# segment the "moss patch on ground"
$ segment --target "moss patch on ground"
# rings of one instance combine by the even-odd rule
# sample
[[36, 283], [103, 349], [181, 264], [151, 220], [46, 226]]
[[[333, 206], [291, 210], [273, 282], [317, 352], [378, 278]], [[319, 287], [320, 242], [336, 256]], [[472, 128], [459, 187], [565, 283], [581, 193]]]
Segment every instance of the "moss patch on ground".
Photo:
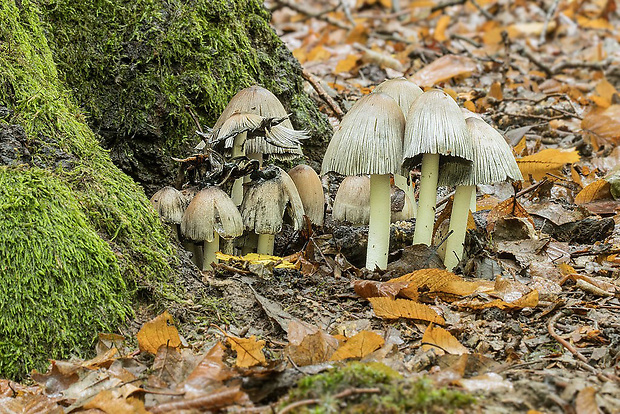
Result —
[[[430, 379], [404, 379], [395, 371], [380, 363], [365, 364], [357, 362], [352, 362], [342, 367], [334, 368], [326, 373], [302, 378], [299, 382], [297, 388], [290, 391], [280, 408], [301, 400], [318, 399], [319, 403], [298, 408], [295, 412], [320, 414], [336, 412], [347, 413], [366, 413], [370, 412], [385, 413], [450, 413], [473, 404], [475, 400], [472, 396], [451, 389], [435, 386]], [[376, 393], [362, 393], [337, 399], [336, 395], [350, 389], [377, 389]]]
[[172, 171], [170, 156], [180, 156], [184, 144], [195, 143], [196, 122], [209, 126], [213, 124], [231, 97], [240, 89], [255, 84], [260, 84], [276, 94], [292, 114], [293, 124], [297, 127], [311, 130], [313, 138], [304, 146], [306, 153], [317, 156], [331, 134], [331, 126], [304, 92], [300, 66], [269, 25], [269, 16], [260, 0], [203, 0], [187, 1], [141, 0], [83, 1], [61, 0], [48, 3], [42, 10], [55, 58], [62, 78], [74, 91], [81, 107], [88, 111], [88, 123], [104, 137], [106, 147], [111, 149], [115, 163], [146, 186], [162, 184]]
[[[87, 125], [71, 94], [61, 82], [41, 23], [39, 2], [0, 0], [0, 107], [4, 108], [0, 125], [2, 133], [9, 131], [28, 155], [4, 160], [5, 166], [0, 167], [0, 304], [0, 375], [15, 378], [25, 375], [33, 368], [44, 369], [49, 358], [60, 358], [90, 350], [97, 331], [112, 330], [130, 314], [129, 304], [139, 290], [157, 294], [166, 294], [167, 282], [174, 275], [171, 269], [172, 251], [167, 235], [139, 186], [112, 164], [108, 153], [101, 149], [93, 132]], [[23, 131], [23, 136], [16, 135], [14, 131]]]

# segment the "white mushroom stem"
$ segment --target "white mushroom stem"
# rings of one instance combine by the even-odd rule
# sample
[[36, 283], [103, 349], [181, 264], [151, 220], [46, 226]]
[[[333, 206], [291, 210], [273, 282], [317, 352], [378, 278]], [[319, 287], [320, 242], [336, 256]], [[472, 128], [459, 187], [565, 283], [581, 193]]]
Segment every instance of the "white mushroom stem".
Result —
[[471, 198], [470, 207], [470, 211], [473, 213], [477, 211], [477, 203], [476, 192], [476, 188], [474, 185], [474, 191], [472, 191]]
[[273, 255], [275, 235], [271, 234], [259, 234], [258, 237], [257, 253], [267, 255]]
[[439, 165], [439, 154], [424, 154], [422, 160], [420, 185], [418, 206], [413, 240], [413, 244], [424, 244], [430, 247], [431, 243], [435, 216], [435, 210], [437, 194], [437, 189]]
[[410, 201], [413, 207], [414, 213], [414, 217], [416, 217], [416, 203], [414, 193], [414, 188], [412, 182], [408, 183], [407, 178], [403, 176], [398, 174], [394, 174], [394, 184], [399, 188], [404, 191], [406, 196], [409, 197], [409, 201]]
[[448, 270], [452, 270], [459, 262], [463, 255], [463, 249], [472, 196], [472, 193], [475, 193], [475, 186], [457, 186], [454, 197], [450, 221], [449, 231], [452, 232], [448, 238], [446, 244], [446, 251], [444, 263]]
[[390, 191], [390, 174], [378, 175], [374, 174], [370, 176], [370, 216], [367, 251], [366, 268], [373, 271], [377, 266], [380, 269], [386, 269], [389, 245], [391, 206]]
[[211, 263], [217, 263], [216, 252], [220, 251], [219, 250], [219, 236], [217, 232], [214, 232], [214, 237], [213, 241], [209, 242], [205, 240], [204, 243], [204, 260], [202, 268], [203, 271], [210, 268]]
[[[244, 146], [247, 136], [247, 132], [243, 132], [245, 133], [238, 134], [234, 139], [232, 151], [232, 158], [240, 157], [245, 155]], [[237, 207], [242, 203], [243, 195], [243, 178], [237, 178], [233, 184], [231, 194], [231, 198]]]

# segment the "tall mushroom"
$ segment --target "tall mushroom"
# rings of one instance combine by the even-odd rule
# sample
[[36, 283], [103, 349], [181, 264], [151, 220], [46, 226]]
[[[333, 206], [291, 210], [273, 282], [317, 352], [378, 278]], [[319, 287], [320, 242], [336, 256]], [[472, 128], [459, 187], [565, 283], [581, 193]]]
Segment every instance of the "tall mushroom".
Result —
[[439, 181], [440, 185], [457, 185], [454, 197], [449, 230], [452, 231], [446, 242], [446, 253], [444, 261], [446, 268], [450, 270], [456, 266], [462, 257], [470, 202], [478, 184], [491, 184], [497, 182], [523, 180], [522, 175], [514, 157], [511, 148], [500, 133], [481, 119], [476, 117], [468, 117], [466, 122], [473, 144], [473, 165], [470, 167], [461, 163], [448, 163], [444, 165], [440, 173]]
[[472, 145], [462, 112], [454, 99], [444, 92], [436, 89], [427, 91], [414, 101], [410, 108], [405, 129], [405, 147], [403, 161], [403, 167], [412, 168], [421, 162], [422, 166], [417, 214], [413, 243], [431, 245], [433, 226], [434, 222], [439, 168], [440, 162], [450, 161], [471, 164], [473, 153]]
[[194, 197], [186, 209], [181, 222], [181, 231], [184, 236], [192, 240], [204, 241], [204, 259], [201, 270], [206, 270], [212, 262], [217, 262], [216, 253], [219, 249], [219, 238], [231, 239], [243, 235], [243, 224], [241, 216], [237, 208], [228, 195], [218, 187], [212, 186], [200, 190]]
[[288, 174], [295, 184], [303, 205], [305, 214], [313, 224], [322, 227], [324, 219], [325, 201], [324, 192], [321, 180], [315, 170], [308, 165], [300, 164], [288, 171]]
[[387, 258], [389, 246], [390, 204], [390, 175], [400, 172], [404, 126], [404, 117], [397, 103], [390, 96], [380, 93], [372, 93], [358, 100], [343, 118], [339, 127], [335, 132], [330, 142], [323, 160], [322, 174], [332, 171], [345, 175], [370, 174], [370, 219], [367, 252], [366, 268], [375, 270], [376, 266], [384, 270], [387, 266]]
[[273, 250], [275, 234], [281, 230], [286, 212], [290, 218], [295, 230], [301, 229], [303, 222], [304, 208], [300, 197], [293, 181], [284, 170], [274, 165], [262, 170], [263, 178], [252, 181], [244, 197], [241, 207], [241, 212], [245, 228], [258, 234], [258, 242], [257, 253], [269, 255], [273, 254]]

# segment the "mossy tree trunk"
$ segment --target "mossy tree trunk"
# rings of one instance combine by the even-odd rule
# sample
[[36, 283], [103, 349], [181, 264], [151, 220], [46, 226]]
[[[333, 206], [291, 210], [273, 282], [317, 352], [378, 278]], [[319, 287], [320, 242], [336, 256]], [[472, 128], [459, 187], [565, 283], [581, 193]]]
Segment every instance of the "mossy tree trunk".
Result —
[[62, 78], [74, 92], [80, 105], [88, 114], [88, 124], [103, 137], [103, 145], [111, 150], [112, 159], [121, 169], [145, 186], [149, 194], [172, 180], [173, 166], [170, 156], [179, 156], [198, 142], [195, 133], [198, 124], [212, 126], [230, 98], [240, 89], [255, 84], [260, 84], [275, 93], [284, 103], [296, 128], [309, 129], [313, 138], [303, 146], [307, 155], [318, 159], [331, 132], [329, 124], [304, 92], [300, 66], [269, 25], [269, 16], [260, 0], [205, 0], [185, 1], [139, 0], [83, 1], [59, 0], [50, 3], [42, 10], [50, 35], [52, 50]]

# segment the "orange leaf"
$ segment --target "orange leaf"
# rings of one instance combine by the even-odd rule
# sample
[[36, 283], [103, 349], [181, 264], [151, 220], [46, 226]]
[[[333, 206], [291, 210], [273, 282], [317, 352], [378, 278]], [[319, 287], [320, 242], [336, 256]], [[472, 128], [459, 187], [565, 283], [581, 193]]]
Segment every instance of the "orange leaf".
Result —
[[596, 389], [590, 386], [584, 388], [578, 392], [575, 402], [575, 408], [576, 414], [597, 414], [601, 412], [598, 407], [596, 400]]
[[484, 303], [478, 303], [473, 301], [465, 304], [463, 305], [472, 309], [485, 309], [495, 307], [500, 309], [513, 310], [517, 310], [522, 309], [527, 307], [530, 308], [537, 307], [539, 299], [539, 294], [537, 290], [532, 290], [531, 292], [512, 302], [507, 302], [501, 299], [494, 300], [490, 302]]
[[469, 353], [468, 349], [464, 346], [448, 331], [440, 327], [434, 327], [433, 323], [429, 325], [425, 331], [422, 340], [422, 349], [426, 351], [427, 350], [434, 349], [438, 355], [443, 355], [444, 353], [461, 355]]
[[580, 158], [576, 150], [544, 149], [538, 153], [517, 159], [517, 163], [523, 175], [527, 180], [530, 175], [534, 180], [539, 180], [547, 174], [545, 173], [559, 173], [561, 168], [566, 164], [571, 164], [577, 162]]
[[356, 293], [362, 298], [377, 297], [387, 297], [393, 299], [397, 296], [402, 289], [406, 288], [410, 284], [406, 281], [400, 282], [387, 281], [389, 282], [380, 282], [368, 280], [357, 280], [353, 282], [353, 287]]
[[603, 179], [599, 179], [596, 181], [591, 183], [584, 188], [576, 195], [574, 200], [575, 204], [583, 204], [591, 202], [595, 200], [606, 199], [612, 199], [610, 188], [611, 189], [610, 183]]
[[409, 79], [421, 87], [428, 87], [453, 78], [459, 76], [465, 77], [477, 70], [477, 64], [471, 59], [464, 56], [450, 54], [442, 57], [421, 69], [412, 76]]
[[502, 86], [501, 86], [500, 82], [496, 81], [491, 86], [489, 91], [488, 96], [493, 98], [499, 101], [501, 101], [503, 98]]
[[393, 300], [388, 298], [368, 298], [373, 307], [375, 314], [379, 317], [387, 319], [394, 319], [403, 318], [423, 320], [440, 324], [444, 324], [446, 321], [431, 308], [423, 304], [417, 303], [413, 301], [405, 299], [397, 299]]
[[511, 197], [496, 205], [490, 212], [487, 217], [487, 231], [492, 231], [497, 220], [504, 217], [515, 217], [527, 219], [534, 228], [534, 223], [532, 218], [522, 205], [517, 201], [515, 197]]
[[306, 60], [311, 62], [318, 61], [322, 61], [326, 60], [331, 57], [331, 52], [330, 52], [322, 46], [319, 45], [309, 51], [306, 57]]
[[606, 108], [610, 106], [614, 95], [618, 95], [618, 92], [614, 86], [605, 78], [602, 78], [597, 84], [595, 90], [598, 95], [590, 97], [593, 98], [598, 97], [597, 104], [599, 106]]
[[232, 336], [227, 336], [228, 342], [233, 350], [237, 353], [237, 359], [235, 365], [242, 368], [247, 368], [266, 363], [266, 359], [262, 351], [265, 344], [265, 340], [258, 340], [254, 335], [249, 338], [240, 338]]
[[442, 15], [438, 20], [434, 33], [434, 39], [439, 42], [443, 42], [448, 40], [445, 31], [449, 24], [451, 19], [449, 15]]
[[349, 54], [345, 59], [339, 61], [335, 69], [335, 73], [349, 72], [357, 66], [358, 58], [359, 57], [353, 54]]
[[138, 333], [137, 338], [140, 350], [155, 354], [162, 345], [167, 345], [168, 347], [177, 348], [181, 345], [181, 340], [178, 331], [174, 325], [173, 317], [166, 311], [149, 322], [144, 324]]
[[290, 344], [287, 348], [287, 353], [294, 362], [299, 366], [303, 366], [312, 365], [328, 361], [339, 346], [339, 340], [333, 336], [328, 334], [322, 330], [318, 329], [317, 331], [304, 337], [302, 341], [297, 345]]
[[597, 110], [590, 111], [584, 118], [581, 123], [582, 128], [591, 138], [594, 142], [592, 144], [596, 146], [607, 143], [617, 145], [620, 141], [620, 105], [612, 105], [603, 111]]
[[361, 331], [356, 335], [347, 340], [332, 356], [329, 360], [334, 361], [344, 360], [351, 358], [363, 358], [381, 347], [385, 342], [381, 336], [371, 331]]

